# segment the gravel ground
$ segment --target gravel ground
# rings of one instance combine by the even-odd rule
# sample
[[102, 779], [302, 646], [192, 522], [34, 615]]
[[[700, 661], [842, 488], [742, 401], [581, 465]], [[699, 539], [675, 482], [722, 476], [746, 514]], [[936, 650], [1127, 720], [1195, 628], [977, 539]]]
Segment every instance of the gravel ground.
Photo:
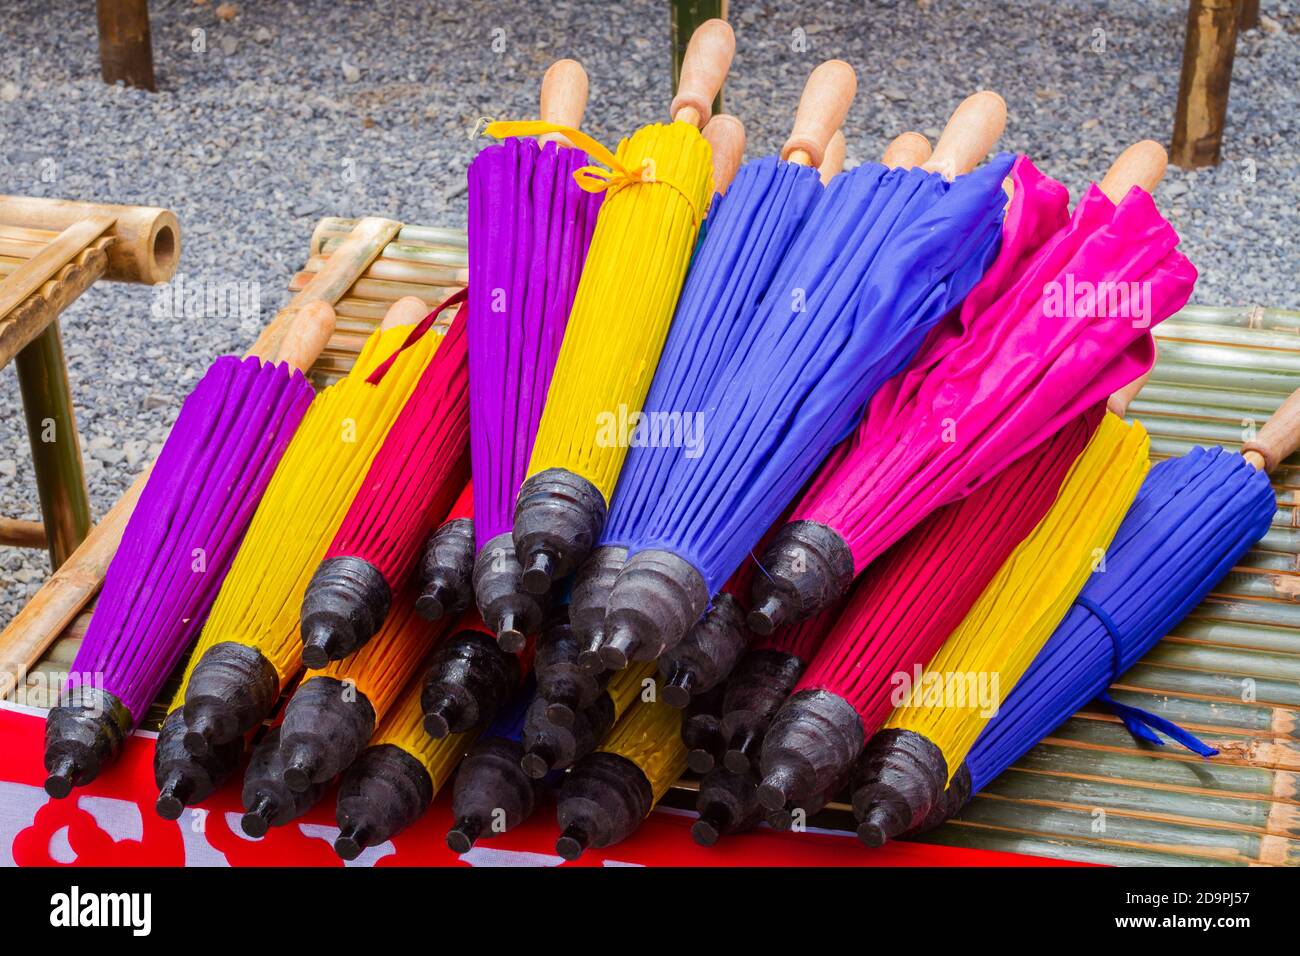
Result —
[[[0, 173], [4, 192], [168, 206], [178, 212], [183, 232], [182, 275], [206, 283], [243, 282], [249, 308], [175, 320], [155, 313], [150, 289], [100, 284], [64, 315], [64, 338], [95, 517], [102, 515], [162, 442], [181, 399], [214, 356], [243, 348], [286, 298], [285, 282], [305, 259], [311, 229], [320, 215], [384, 215], [412, 222], [464, 225], [464, 168], [476, 149], [469, 137], [476, 118], [532, 116], [539, 75], [556, 56], [577, 56], [592, 75], [587, 129], [609, 145], [635, 125], [662, 117], [670, 97], [668, 5], [660, 0], [549, 3], [241, 2], [233, 19], [219, 17], [216, 0], [155, 0], [150, 5], [159, 94], [106, 87], [99, 79], [94, 17], [85, 1], [15, 0], [0, 24]], [[843, 57], [859, 70], [859, 95], [845, 128], [851, 161], [875, 158], [891, 135], [911, 127], [936, 137], [947, 112], [968, 92], [985, 85], [1004, 93], [1011, 111], [1004, 146], [1028, 153], [1077, 193], [1132, 139], [1170, 136], [1187, 6], [1184, 2], [881, 0], [853, 3], [731, 0], [738, 44], [726, 106], [748, 124], [751, 156], [774, 152], [785, 135], [805, 75], [821, 58]], [[1300, 80], [1300, 1], [1270, 2], [1263, 28], [1243, 35], [1238, 45], [1222, 166], [1193, 174], [1171, 169], [1158, 197], [1202, 274], [1195, 302], [1300, 307], [1300, 152], [1296, 134]], [[36, 494], [14, 374], [5, 369], [0, 386], [0, 514], [36, 519]], [[12, 616], [49, 571], [44, 554], [0, 548], [0, 626]]]

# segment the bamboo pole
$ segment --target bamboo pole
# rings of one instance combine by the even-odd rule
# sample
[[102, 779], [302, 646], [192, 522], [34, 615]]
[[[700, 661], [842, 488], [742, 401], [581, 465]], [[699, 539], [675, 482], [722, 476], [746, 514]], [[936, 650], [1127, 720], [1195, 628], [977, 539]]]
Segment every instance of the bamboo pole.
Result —
[[168, 281], [175, 271], [181, 252], [179, 224], [173, 211], [160, 208], [5, 195], [0, 197], [0, 223], [28, 229], [61, 230], [87, 219], [104, 216], [112, 221], [108, 231], [115, 241], [108, 247], [109, 262], [106, 276], [108, 280], [152, 285]]
[[0, 545], [28, 548], [47, 548], [47, 539], [44, 526], [39, 522], [14, 519], [0, 517]]

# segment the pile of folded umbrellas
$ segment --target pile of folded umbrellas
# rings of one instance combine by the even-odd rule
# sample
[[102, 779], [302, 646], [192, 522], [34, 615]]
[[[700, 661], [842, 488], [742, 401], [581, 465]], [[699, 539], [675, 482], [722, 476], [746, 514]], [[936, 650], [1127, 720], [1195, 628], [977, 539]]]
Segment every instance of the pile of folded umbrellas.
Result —
[[332, 334], [335, 314], [324, 301], [301, 308], [272, 354], [217, 358], [185, 402], [128, 524], [60, 704], [46, 722], [47, 791], [60, 798], [91, 782], [115, 759], [170, 675], [184, 668], [156, 745], [157, 812], [173, 820], [242, 772], [243, 828], [253, 838], [295, 820], [328, 794], [337, 801], [337, 854], [349, 860], [410, 826], [446, 788], [455, 820], [446, 840], [460, 854], [554, 804], [558, 853], [567, 858], [626, 839], [687, 769], [700, 776], [694, 840], [706, 845], [761, 824], [787, 829], [838, 797], [851, 802], [862, 842], [872, 847], [937, 826], [1080, 707], [1096, 699], [1142, 741], [1215, 753], [1169, 720], [1111, 700], [1106, 689], [1198, 603], [1267, 530], [1276, 504], [1267, 474], [1300, 445], [1300, 397], [1294, 396], [1240, 451], [1204, 447], [1151, 466], [1146, 431], [1123, 417], [1156, 358], [1152, 329], [1188, 302], [1197, 275], [1150, 195], [1164, 172], [1164, 150], [1148, 141], [1130, 146], [1077, 201], [1028, 156], [994, 152], [1007, 112], [997, 94], [980, 90], [956, 106], [937, 142], [903, 131], [880, 155], [845, 170], [843, 126], [857, 89], [853, 68], [831, 60], [811, 71], [780, 154], [744, 159], [744, 125], [710, 110], [735, 51], [727, 24], [711, 20], [693, 36], [667, 121], [637, 128], [612, 151], [580, 130], [588, 84], [580, 65], [563, 59], [544, 75], [539, 120], [495, 121], [467, 172], [468, 288], [441, 301], [397, 300], [344, 379], [316, 393], [303, 376]]

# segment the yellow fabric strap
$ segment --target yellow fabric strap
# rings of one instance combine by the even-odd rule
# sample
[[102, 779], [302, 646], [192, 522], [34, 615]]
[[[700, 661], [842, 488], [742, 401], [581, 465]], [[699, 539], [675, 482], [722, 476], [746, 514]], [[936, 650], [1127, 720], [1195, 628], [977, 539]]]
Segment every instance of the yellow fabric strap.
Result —
[[637, 184], [643, 185], [664, 184], [679, 193], [691, 209], [697, 226], [702, 222], [703, 214], [686, 190], [672, 181], [658, 178], [654, 160], [650, 157], [645, 158], [638, 169], [630, 170], [609, 150], [595, 139], [580, 131], [563, 125], [540, 121], [495, 121], [486, 126], [485, 133], [492, 138], [527, 137], [557, 133], [609, 169], [594, 165], [584, 166], [574, 172], [574, 180], [581, 189], [591, 193], [606, 191], [611, 194], [626, 186]]

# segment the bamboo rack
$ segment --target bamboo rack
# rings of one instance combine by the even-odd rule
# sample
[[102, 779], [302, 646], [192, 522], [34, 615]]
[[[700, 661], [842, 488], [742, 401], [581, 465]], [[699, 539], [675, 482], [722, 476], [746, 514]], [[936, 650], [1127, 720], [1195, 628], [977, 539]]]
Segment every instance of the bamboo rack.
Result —
[[[1300, 863], [1300, 460], [1292, 459], [1273, 474], [1280, 503], [1269, 534], [1186, 620], [1114, 685], [1115, 697], [1178, 721], [1223, 752], [1207, 762], [1171, 745], [1161, 749], [1135, 743], [1115, 717], [1091, 707], [1079, 713], [993, 783], [957, 819], [923, 838], [926, 842], [1024, 853], [1087, 862], [1140, 865], [1292, 865]], [[1182, 453], [1199, 443], [1239, 447], [1246, 421], [1260, 424], [1300, 382], [1300, 313], [1266, 309], [1188, 307], [1157, 329], [1161, 355], [1152, 378], [1129, 412], [1150, 430], [1154, 458]], [[466, 279], [464, 232], [393, 223], [326, 218], [320, 221], [308, 245], [304, 267], [290, 278], [290, 314], [309, 295], [331, 295], [339, 315], [338, 329], [310, 374], [319, 387], [331, 382], [348, 370], [362, 342], [395, 298], [413, 293], [432, 305], [459, 289]], [[40, 638], [33, 681], [68, 668], [93, 610], [84, 600], [72, 614], [39, 616]], [[851, 829], [849, 808], [836, 802], [810, 824]], [[694, 782], [687, 779], [674, 788], [669, 804], [694, 807]], [[0, 662], [12, 659], [5, 646], [9, 630], [0, 635]]]

